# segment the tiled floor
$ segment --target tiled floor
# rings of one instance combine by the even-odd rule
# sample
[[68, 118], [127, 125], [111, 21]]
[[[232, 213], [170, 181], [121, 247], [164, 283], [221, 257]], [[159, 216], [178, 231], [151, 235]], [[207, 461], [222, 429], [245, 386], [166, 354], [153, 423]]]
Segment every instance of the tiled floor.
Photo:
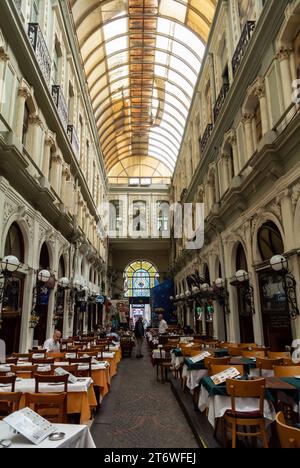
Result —
[[118, 368], [118, 375], [113, 379], [110, 393], [105, 399], [92, 427], [92, 434], [98, 448], [198, 448], [196, 441], [172, 392], [169, 383], [163, 384], [156, 382], [156, 372], [151, 364], [148, 351], [145, 345], [143, 360], [137, 360], [134, 355], [131, 359], [123, 359]]

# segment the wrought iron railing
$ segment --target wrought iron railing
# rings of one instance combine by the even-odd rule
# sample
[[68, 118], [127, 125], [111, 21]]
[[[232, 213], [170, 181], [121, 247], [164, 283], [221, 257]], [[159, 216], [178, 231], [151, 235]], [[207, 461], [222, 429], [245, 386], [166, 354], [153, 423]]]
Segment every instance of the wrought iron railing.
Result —
[[29, 23], [28, 28], [28, 36], [33, 48], [42, 73], [48, 85], [50, 84], [51, 72], [51, 59], [49, 51], [42, 32], [38, 23]]
[[246, 51], [249, 42], [252, 36], [252, 34], [255, 28], [256, 22], [254, 21], [247, 21], [243, 30], [241, 36], [240, 40], [238, 44], [232, 60], [232, 65], [233, 73], [234, 77], [241, 63]]
[[230, 87], [229, 83], [225, 83], [222, 87], [214, 108], [214, 121], [216, 122], [217, 119], [220, 113], [224, 103], [227, 95], [229, 91]]
[[80, 158], [80, 144], [78, 136], [75, 128], [74, 125], [68, 125], [67, 128], [68, 137], [69, 137], [72, 147], [78, 161]]
[[201, 140], [200, 141], [200, 147], [201, 153], [203, 153], [205, 149], [209, 139], [212, 133], [214, 127], [213, 124], [208, 124]]
[[56, 106], [62, 123], [65, 129], [66, 130], [67, 130], [68, 122], [68, 109], [65, 98], [63, 94], [61, 86], [56, 85], [52, 85], [52, 96]]

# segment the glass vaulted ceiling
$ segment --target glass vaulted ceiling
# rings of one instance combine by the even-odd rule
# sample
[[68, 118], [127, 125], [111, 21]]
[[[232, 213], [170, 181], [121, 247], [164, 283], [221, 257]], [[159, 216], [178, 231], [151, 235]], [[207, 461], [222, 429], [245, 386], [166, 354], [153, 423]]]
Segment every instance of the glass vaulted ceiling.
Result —
[[215, 10], [217, 0], [70, 0], [74, 20], [85, 69], [101, 144], [110, 181], [116, 182], [133, 177], [151, 177], [157, 180], [172, 177], [184, 133], [184, 130]]

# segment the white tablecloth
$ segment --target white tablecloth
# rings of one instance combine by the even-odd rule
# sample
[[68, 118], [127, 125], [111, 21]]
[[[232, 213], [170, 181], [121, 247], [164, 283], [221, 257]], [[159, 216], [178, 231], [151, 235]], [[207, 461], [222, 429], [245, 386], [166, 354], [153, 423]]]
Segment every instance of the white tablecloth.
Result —
[[[13, 445], [9, 448], [92, 448], [96, 448], [95, 444], [91, 436], [89, 429], [85, 426], [73, 425], [69, 425], [55, 424], [55, 428], [57, 429], [57, 432], [62, 432], [66, 434], [65, 440], [54, 442], [52, 442], [47, 439], [38, 446], [36, 446], [30, 442], [26, 440], [23, 436], [19, 435], [14, 435], [12, 439]], [[8, 425], [4, 422], [0, 422], [0, 439], [6, 439], [8, 434]]]
[[201, 381], [204, 377], [208, 375], [208, 370], [189, 370], [187, 366], [185, 364], [183, 367], [182, 378], [186, 378], [186, 385], [191, 391], [191, 392], [197, 387], [198, 387]]
[[[100, 362], [97, 364], [92, 364], [92, 370], [105, 370], [105, 369], [110, 367], [110, 364], [106, 361], [102, 361], [104, 362]], [[47, 365], [42, 365], [38, 366], [38, 372], [42, 372], [49, 371], [51, 370], [51, 366]], [[12, 366], [8, 365], [4, 365], [6, 366], [0, 366], [0, 372], [10, 372]], [[55, 362], [54, 365], [55, 367], [68, 366], [70, 362]], [[87, 364], [80, 364], [78, 368], [79, 371], [87, 370], [89, 369], [89, 365]], [[20, 372], [23, 366], [23, 364], [19, 365], [19, 363], [17, 367], [20, 367]]]
[[160, 350], [153, 350], [153, 351], [152, 355], [153, 359], [161, 359], [161, 358], [165, 359], [166, 355], [166, 351], [164, 350], [163, 349], [161, 353]]
[[[199, 408], [201, 412], [205, 411], [208, 407], [208, 420], [213, 427], [215, 427], [216, 419], [223, 417], [226, 411], [231, 409], [231, 398], [228, 396], [210, 396], [207, 390], [202, 386], [201, 387], [199, 402]], [[236, 411], [251, 412], [259, 410], [259, 400], [252, 398], [236, 398]], [[265, 399], [264, 408], [264, 415], [266, 419], [268, 424], [272, 423], [276, 418], [276, 413], [273, 404], [269, 401]]]
[[182, 356], [176, 356], [175, 353], [171, 353], [171, 363], [174, 369], [179, 369], [181, 365], [184, 361], [184, 357]]
[[[85, 378], [80, 380], [74, 384], [68, 384], [68, 392], [80, 392], [78, 393], [88, 392], [89, 387], [91, 386], [93, 382], [91, 378]], [[16, 387], [14, 391], [24, 393], [35, 393], [35, 379], [22, 379], [16, 382]], [[58, 385], [40, 384], [39, 389], [41, 393], [60, 393], [64, 391], [64, 385]], [[0, 387], [0, 392], [8, 392], [7, 387]]]

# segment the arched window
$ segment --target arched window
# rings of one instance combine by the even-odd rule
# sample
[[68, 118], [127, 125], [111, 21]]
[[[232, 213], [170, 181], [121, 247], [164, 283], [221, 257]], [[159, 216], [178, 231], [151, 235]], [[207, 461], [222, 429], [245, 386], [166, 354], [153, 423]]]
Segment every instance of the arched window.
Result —
[[47, 246], [46, 243], [44, 243], [41, 249], [40, 258], [40, 269], [48, 269], [50, 266], [50, 260], [49, 251]]
[[136, 232], [142, 232], [146, 231], [146, 206], [147, 206], [145, 201], [135, 201], [133, 204], [133, 231]]
[[210, 275], [208, 265], [206, 264], [204, 268], [204, 278], [206, 283], [210, 284]]
[[157, 222], [157, 230], [160, 232], [165, 232], [169, 230], [169, 225], [170, 207], [168, 202], [164, 201], [161, 201], [157, 203], [157, 217], [158, 215]]
[[159, 274], [157, 269], [151, 262], [144, 260], [140, 260], [132, 263], [127, 267], [124, 273], [124, 283], [125, 297], [150, 297], [151, 289], [159, 284]]
[[6, 238], [4, 254], [5, 256], [9, 255], [13, 255], [17, 257], [23, 264], [24, 262], [24, 241], [22, 233], [17, 223], [13, 223], [10, 228]]
[[22, 142], [25, 147], [26, 145], [27, 137], [29, 130], [29, 122], [30, 112], [29, 108], [27, 104], [25, 104], [24, 111], [23, 123], [22, 136]]
[[263, 261], [269, 260], [275, 255], [281, 255], [284, 251], [284, 246], [281, 234], [277, 226], [273, 222], [269, 221], [261, 226], [258, 233], [258, 246], [261, 257]]
[[248, 267], [247, 260], [244, 248], [242, 244], [240, 242], [237, 248], [236, 261], [236, 269], [237, 271], [240, 270], [248, 271]]

